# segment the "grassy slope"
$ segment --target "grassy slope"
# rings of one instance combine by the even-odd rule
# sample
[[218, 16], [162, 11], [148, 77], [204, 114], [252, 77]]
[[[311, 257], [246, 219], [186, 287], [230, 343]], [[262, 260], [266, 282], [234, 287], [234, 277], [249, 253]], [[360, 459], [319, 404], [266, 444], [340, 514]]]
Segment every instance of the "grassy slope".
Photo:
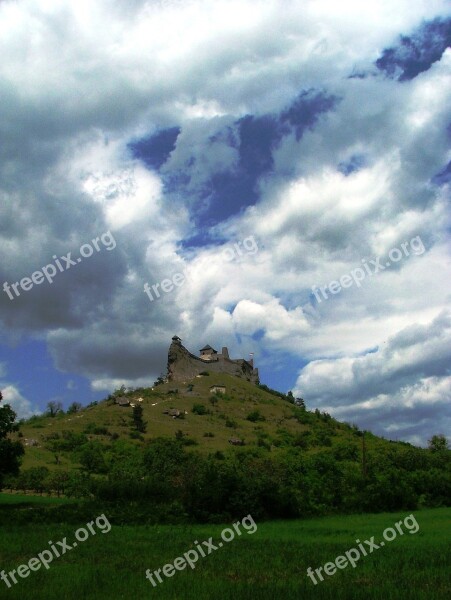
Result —
[[[203, 451], [210, 451], [232, 449], [228, 441], [232, 437], [243, 438], [249, 447], [257, 443], [257, 434], [263, 434], [271, 442], [284, 439], [284, 430], [293, 435], [309, 429], [312, 425], [299, 423], [293, 416], [294, 405], [234, 376], [212, 374], [208, 376], [191, 380], [194, 386], [192, 393], [187, 391], [187, 384], [166, 384], [131, 395], [132, 398], [143, 397], [142, 405], [147, 426], [146, 440], [164, 435], [173, 439], [176, 431], [180, 430], [199, 444], [193, 447]], [[42, 435], [69, 430], [80, 433], [90, 424], [106, 427], [111, 433], [116, 433], [123, 439], [130, 439], [132, 408], [117, 406], [105, 400], [98, 405], [84, 409], [76, 415], [61, 415], [55, 418], [43, 417], [33, 422], [27, 422], [21, 428], [24, 438], [33, 438], [39, 442], [39, 447], [27, 447], [22, 467], [42, 466], [55, 467], [53, 455], [43, 446]], [[333, 444], [352, 440], [360, 446], [361, 440], [347, 427], [334, 421], [335, 434], [332, 439]], [[214, 384], [226, 385], [228, 399], [221, 399], [214, 407], [209, 400], [211, 396], [209, 389]], [[164, 409], [175, 408], [188, 412], [184, 419], [174, 419], [162, 413]], [[259, 411], [267, 420], [255, 423], [246, 420], [246, 415], [255, 410]], [[204, 404], [211, 414], [199, 416], [191, 412], [194, 403]], [[390, 443], [370, 435], [367, 442], [369, 450], [373, 445]], [[60, 468], [74, 467], [69, 456], [62, 455]], [[110, 436], [89, 435], [89, 439], [110, 443]], [[226, 426], [226, 418], [236, 422], [236, 428]], [[168, 392], [177, 387], [179, 391], [176, 395]], [[204, 433], [213, 433], [215, 437], [205, 437]], [[277, 447], [271, 446], [272, 453], [279, 451]], [[325, 427], [318, 419], [318, 427]]]
[[[383, 530], [405, 517], [407, 513], [336, 517], [298, 521], [284, 521], [261, 523], [253, 535], [244, 534], [198, 562], [196, 569], [179, 572], [154, 588], [145, 578], [145, 569], [156, 570], [193, 547], [194, 540], [207, 540], [211, 535], [216, 542], [224, 526], [113, 526], [111, 532], [91, 537], [53, 563], [48, 571], [37, 571], [9, 590], [0, 580], [0, 597], [24, 600], [80, 599], [101, 600], [156, 597], [171, 600], [256, 600], [297, 599], [370, 600], [438, 600], [451, 597], [451, 585], [447, 566], [450, 560], [449, 527], [450, 509], [434, 509], [414, 512], [421, 529], [415, 534], [405, 534], [361, 560], [355, 569], [348, 567], [315, 586], [306, 575], [307, 567], [317, 568], [334, 559], [356, 545], [354, 540], [374, 539], [379, 542]], [[66, 536], [70, 544], [77, 526], [65, 525], [41, 525], [17, 526], [13, 523], [1, 529], [0, 538], [0, 566], [8, 571], [26, 562], [48, 546], [48, 540], [60, 540]]]

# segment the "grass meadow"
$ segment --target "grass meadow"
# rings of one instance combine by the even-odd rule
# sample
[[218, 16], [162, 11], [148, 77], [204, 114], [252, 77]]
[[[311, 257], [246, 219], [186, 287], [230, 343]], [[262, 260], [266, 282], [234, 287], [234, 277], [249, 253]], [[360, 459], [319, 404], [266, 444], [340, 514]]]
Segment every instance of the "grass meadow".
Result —
[[[420, 599], [429, 600], [451, 598], [451, 509], [436, 509], [415, 511], [414, 515], [420, 527], [416, 534], [406, 533], [360, 560], [355, 568], [349, 566], [315, 585], [306, 575], [306, 567], [318, 568], [356, 545], [355, 539], [365, 540], [374, 536], [376, 542], [381, 540], [383, 530], [404, 518], [410, 513], [342, 516], [290, 521], [274, 521], [259, 523], [257, 531], [251, 535], [246, 532], [204, 558], [200, 558], [194, 570], [188, 567], [154, 587], [145, 577], [146, 568], [153, 572], [194, 547], [193, 542], [206, 540], [211, 536], [217, 543], [223, 528], [230, 525], [193, 525], [113, 526], [107, 534], [99, 532], [51, 563], [49, 570], [39, 569], [9, 588], [0, 579], [0, 598], [15, 600], [92, 599], [110, 600], [136, 598], [152, 598], [178, 600], [248, 600], [351, 599]], [[55, 542], [64, 538], [71, 544], [76, 529], [85, 525], [86, 519], [76, 525], [65, 523], [45, 523], [14, 524], [14, 507], [38, 512], [42, 504], [66, 502], [59, 499], [0, 494], [0, 512], [12, 515], [10, 520], [3, 518], [0, 533], [0, 568], [8, 572], [25, 563], [49, 547], [48, 540]], [[104, 512], [100, 507], [92, 520]]]

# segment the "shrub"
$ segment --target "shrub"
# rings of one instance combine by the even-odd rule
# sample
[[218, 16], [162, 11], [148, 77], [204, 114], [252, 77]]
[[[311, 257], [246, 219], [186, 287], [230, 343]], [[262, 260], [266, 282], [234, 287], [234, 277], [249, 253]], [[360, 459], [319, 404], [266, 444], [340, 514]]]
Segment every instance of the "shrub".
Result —
[[263, 438], [259, 437], [257, 441], [257, 446], [260, 447], [264, 448], [270, 451], [271, 449], [271, 444]]
[[247, 415], [246, 419], [252, 422], [265, 421], [265, 417], [257, 410], [253, 411]]
[[90, 423], [84, 428], [84, 433], [88, 434], [99, 435], [111, 435], [111, 433], [106, 427], [102, 426], [98, 426], [94, 423]]
[[193, 439], [188, 437], [184, 437], [181, 441], [181, 443], [185, 446], [191, 446], [198, 445], [198, 443], [197, 441]]
[[201, 404], [194, 404], [192, 408], [192, 413], [195, 414], [200, 415], [204, 415], [208, 413], [207, 409], [206, 409], [205, 405]]

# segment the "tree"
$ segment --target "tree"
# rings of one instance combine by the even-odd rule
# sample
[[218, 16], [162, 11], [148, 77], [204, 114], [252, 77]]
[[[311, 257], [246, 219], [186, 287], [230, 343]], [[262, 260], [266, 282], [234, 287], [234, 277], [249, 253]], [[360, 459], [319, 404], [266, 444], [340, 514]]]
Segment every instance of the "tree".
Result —
[[49, 470], [45, 467], [32, 467], [32, 468], [22, 471], [21, 475], [24, 479], [24, 484], [26, 488], [37, 493], [42, 494], [46, 486], [46, 480], [49, 475]]
[[45, 439], [45, 448], [53, 453], [55, 460], [55, 464], [59, 465], [60, 461], [60, 455], [63, 450], [64, 452], [64, 441], [61, 439], [59, 434], [55, 432], [47, 435], [44, 439]]
[[133, 408], [133, 423], [135, 427], [136, 430], [141, 433], [145, 433], [146, 429], [146, 423], [143, 419], [143, 411], [142, 406], [138, 404], [134, 407]]
[[68, 408], [67, 410], [67, 414], [74, 414], [78, 412], [82, 409], [82, 404], [77, 402], [73, 402]]
[[302, 410], [306, 410], [306, 407], [305, 402], [302, 398], [298, 397], [296, 398], [295, 399], [295, 404]]
[[442, 452], [449, 449], [449, 445], [446, 437], [442, 434], [433, 435], [428, 442], [428, 447], [431, 452]]
[[54, 417], [59, 413], [63, 412], [62, 402], [52, 401], [47, 402], [47, 407], [46, 412], [47, 416]]
[[113, 397], [118, 397], [122, 396], [126, 393], [127, 389], [125, 385], [123, 383], [120, 387], [113, 392]]
[[[24, 449], [21, 443], [17, 441], [13, 441], [7, 438], [10, 433], [18, 431], [19, 427], [15, 422], [16, 418], [16, 414], [12, 409], [10, 405], [7, 404], [0, 408], [0, 488], [1, 490], [3, 476], [10, 474], [17, 475], [19, 471], [20, 463], [20, 458], [24, 453]], [[4, 399], [0, 390], [0, 402]]]
[[65, 471], [55, 471], [46, 479], [46, 487], [49, 492], [56, 492], [57, 496], [60, 497], [60, 494], [64, 494], [66, 489], [67, 484], [69, 479], [69, 473]]
[[160, 374], [160, 375], [154, 383], [153, 386], [156, 387], [165, 383], [165, 378], [163, 374]]
[[79, 459], [80, 463], [87, 473], [91, 474], [94, 473], [105, 473], [107, 469], [102, 450], [102, 445], [98, 442], [89, 442], [82, 446], [79, 452]]

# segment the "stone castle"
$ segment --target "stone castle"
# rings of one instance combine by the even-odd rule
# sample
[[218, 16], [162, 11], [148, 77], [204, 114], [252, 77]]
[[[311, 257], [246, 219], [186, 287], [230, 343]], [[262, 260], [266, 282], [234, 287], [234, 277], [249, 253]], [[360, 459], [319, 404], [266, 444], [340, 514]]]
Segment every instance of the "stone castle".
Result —
[[230, 359], [227, 347], [223, 347], [220, 354], [215, 349], [208, 345], [199, 350], [200, 355], [196, 356], [192, 354], [182, 345], [181, 340], [178, 336], [174, 336], [171, 343], [168, 354], [167, 377], [168, 381], [180, 382], [188, 380], [205, 371], [209, 371], [217, 373], [225, 373], [245, 379], [250, 382], [255, 384], [259, 384], [259, 378], [258, 369], [253, 367], [253, 357], [248, 360], [242, 359]]

